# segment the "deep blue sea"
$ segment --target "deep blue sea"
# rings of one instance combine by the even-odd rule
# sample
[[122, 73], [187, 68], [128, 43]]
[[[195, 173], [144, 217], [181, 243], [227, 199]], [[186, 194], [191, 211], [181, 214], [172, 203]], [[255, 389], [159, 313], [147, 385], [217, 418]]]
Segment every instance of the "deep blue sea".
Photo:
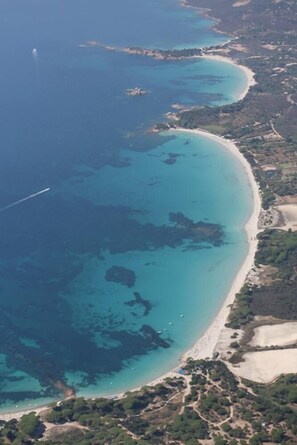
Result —
[[[250, 187], [243, 166], [225, 149], [213, 141], [187, 133], [149, 134], [148, 130], [177, 104], [188, 106], [230, 103], [236, 100], [246, 85], [245, 73], [230, 64], [205, 60], [164, 61], [96, 48], [79, 47], [85, 41], [94, 40], [106, 45], [163, 48], [203, 47], [220, 43], [229, 38], [211, 31], [212, 22], [198, 15], [195, 10], [182, 7], [179, 0], [0, 0], [0, 11], [0, 286], [0, 409], [5, 410], [32, 406], [61, 398], [60, 388], [71, 386], [78, 395], [110, 395], [143, 384], [176, 366], [179, 358], [205, 330], [219, 309], [247, 252], [244, 227], [252, 208]], [[149, 93], [140, 97], [126, 96], [126, 88], [142, 87]], [[7, 209], [2, 208], [47, 188], [51, 189]], [[32, 48], [37, 48], [37, 57], [33, 57]]]

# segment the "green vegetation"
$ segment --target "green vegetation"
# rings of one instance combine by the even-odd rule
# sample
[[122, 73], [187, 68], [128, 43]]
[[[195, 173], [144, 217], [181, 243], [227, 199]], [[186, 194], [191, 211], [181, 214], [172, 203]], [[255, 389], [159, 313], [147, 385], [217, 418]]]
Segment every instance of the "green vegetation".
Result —
[[[297, 47], [291, 42], [296, 40], [297, 18], [297, 2], [292, 0], [280, 0], [276, 2], [269, 0], [253, 0], [237, 8], [233, 7], [233, 3], [222, 0], [209, 0], [206, 5], [220, 21], [219, 28], [236, 37], [236, 42], [204, 51], [205, 54], [225, 55], [227, 50], [229, 55], [250, 68], [256, 74], [255, 78], [257, 83], [243, 100], [230, 105], [198, 108], [180, 113], [178, 125], [188, 129], [200, 128], [236, 140], [241, 151], [250, 162], [262, 192], [262, 202], [264, 209], [268, 209], [278, 196], [297, 194], [297, 99], [296, 95], [297, 83], [297, 67], [295, 63], [297, 56]], [[187, 0], [193, 6], [205, 8], [205, 0]], [[173, 120], [172, 125], [177, 125]]]
[[253, 318], [253, 314], [251, 309], [250, 304], [252, 300], [253, 291], [251, 287], [247, 285], [244, 285], [239, 293], [236, 294], [236, 301], [234, 309], [231, 310], [228, 322], [226, 326], [234, 329], [238, 329], [242, 326], [250, 322]]
[[290, 231], [286, 232], [275, 230], [267, 230], [259, 235], [259, 247], [256, 256], [256, 264], [269, 265], [277, 267], [277, 273], [276, 277], [284, 281], [294, 281], [297, 276], [296, 268], [297, 264], [297, 233]]
[[[201, 445], [205, 439], [211, 440], [213, 444], [238, 445], [261, 444], [267, 442], [294, 445], [297, 439], [297, 393], [296, 389], [297, 377], [293, 375], [282, 378], [272, 385], [265, 386], [257, 384], [248, 386], [238, 380], [221, 361], [190, 361], [186, 365], [187, 376], [167, 381], [153, 388], [145, 387], [134, 393], [129, 393], [122, 399], [114, 400], [108, 399], [86, 400], [82, 398], [67, 400], [42, 413], [39, 418], [32, 414], [26, 415], [19, 421], [3, 422], [3, 426], [0, 430], [0, 444], [27, 445], [35, 444], [50, 445], [163, 445], [168, 444]], [[44, 436], [44, 421], [47, 422]]]
[[12, 420], [8, 422], [4, 422], [3, 428], [0, 431], [0, 444], [9, 443], [16, 445], [28, 445], [34, 442], [42, 436], [45, 428], [43, 424], [40, 420], [34, 413], [30, 413], [30, 414], [22, 416], [19, 422]]
[[[253, 385], [254, 392], [261, 396], [263, 398], [271, 400], [277, 404], [284, 406], [286, 406], [288, 403], [297, 404], [297, 375], [293, 374], [285, 376], [278, 379], [278, 381], [273, 385], [264, 386], [260, 385]], [[297, 423], [296, 426], [297, 429]]]
[[256, 315], [271, 315], [277, 318], [292, 320], [297, 319], [297, 301], [296, 297], [297, 291], [297, 276], [296, 272], [297, 260], [297, 232], [285, 232], [274, 230], [268, 230], [259, 235], [259, 249], [256, 258], [256, 262], [260, 264], [272, 266], [276, 269], [275, 274], [275, 280], [269, 285], [264, 285], [253, 289], [253, 296], [250, 307], [252, 312]]
[[172, 425], [169, 426], [168, 431], [173, 440], [183, 441], [182, 442], [188, 445], [191, 441], [196, 440], [196, 444], [198, 439], [205, 439], [209, 438], [207, 422], [203, 421], [199, 416], [194, 410], [190, 408], [186, 408], [182, 415], [176, 415], [173, 421]]
[[231, 311], [228, 322], [226, 326], [236, 329], [251, 322], [255, 315], [273, 316], [277, 318], [292, 320], [297, 319], [297, 301], [296, 297], [297, 291], [297, 232], [287, 232], [276, 230], [266, 230], [258, 235], [259, 241], [258, 251], [256, 255], [256, 265], [273, 266], [273, 279], [270, 284], [266, 284], [254, 286], [246, 284], [237, 295], [234, 307]]
[[19, 423], [19, 428], [21, 432], [30, 437], [38, 437], [40, 434], [41, 427], [41, 423], [37, 416], [33, 413], [31, 413], [27, 415], [24, 415], [21, 419]]

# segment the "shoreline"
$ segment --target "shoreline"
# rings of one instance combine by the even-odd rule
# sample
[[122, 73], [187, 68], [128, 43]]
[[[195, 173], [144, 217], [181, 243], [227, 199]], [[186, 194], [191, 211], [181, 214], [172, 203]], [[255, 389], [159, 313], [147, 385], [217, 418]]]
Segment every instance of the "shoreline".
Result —
[[[179, 364], [168, 372], [153, 380], [123, 392], [113, 394], [113, 397], [119, 398], [123, 398], [126, 393], [140, 390], [144, 386], [154, 386], [162, 382], [167, 378], [173, 378], [181, 375], [177, 374], [178, 369], [186, 364], [187, 359], [191, 358], [195, 360], [202, 359], [212, 358], [223, 331], [230, 312], [230, 307], [234, 302], [236, 294], [239, 292], [245, 281], [247, 276], [254, 264], [254, 259], [258, 244], [257, 235], [259, 231], [258, 226], [258, 220], [261, 207], [261, 201], [259, 188], [252, 171], [250, 164], [236, 146], [235, 142], [208, 132], [204, 130], [195, 129], [191, 130], [181, 128], [177, 128], [170, 131], [194, 134], [206, 137], [220, 144], [241, 162], [247, 175], [252, 192], [253, 198], [253, 210], [244, 228], [247, 235], [247, 242], [249, 246], [247, 255], [244, 260], [233, 281], [224, 301], [214, 319], [206, 330], [195, 342], [192, 347], [181, 356]], [[19, 419], [25, 414], [32, 412], [39, 414], [48, 409], [47, 405], [29, 409], [14, 412], [13, 411], [0, 413], [0, 420], [10, 420], [14, 418]], [[91, 398], [95, 399], [101, 395], [99, 393], [96, 397]], [[109, 399], [112, 395], [103, 397]]]
[[[259, 214], [261, 209], [261, 201], [259, 188], [253, 173], [251, 166], [235, 144], [235, 142], [200, 129], [185, 129], [180, 127], [171, 129], [171, 131], [178, 132], [187, 132], [209, 138], [217, 142], [232, 153], [242, 164], [247, 175], [252, 192], [253, 198], [253, 209], [250, 217], [245, 226], [245, 231], [247, 235], [248, 251], [247, 255], [233, 281], [226, 297], [216, 316], [203, 334], [195, 342], [192, 347], [183, 354], [177, 366], [159, 377], [142, 385], [117, 394], [113, 394], [113, 397], [119, 398], [123, 398], [126, 393], [140, 390], [144, 386], [154, 386], [162, 382], [167, 378], [181, 377], [177, 372], [186, 362], [188, 358], [201, 359], [212, 358], [223, 331], [230, 312], [230, 306], [234, 303], [236, 295], [244, 284], [248, 274], [253, 266], [258, 243], [257, 239]], [[247, 95], [250, 88], [256, 84], [254, 77], [255, 73], [249, 68], [240, 64], [231, 57], [204, 53], [201, 55], [189, 57], [192, 58], [210, 59], [227, 63], [234, 65], [243, 71], [246, 76], [246, 85], [244, 89], [233, 103], [240, 101]], [[0, 412], [0, 420], [8, 421], [12, 419], [19, 419], [24, 415], [34, 412], [38, 415], [48, 409], [50, 405], [43, 405], [38, 407], [29, 409], [23, 409], [19, 411], [8, 411]], [[183, 2], [183, 7], [192, 7], [185, 2]], [[101, 396], [98, 394], [94, 399]], [[105, 396], [106, 399], [112, 396]], [[207, 51], [207, 47], [203, 50]]]
[[[260, 190], [254, 175], [250, 164], [233, 141], [200, 129], [186, 129], [179, 127], [164, 131], [185, 132], [206, 137], [213, 140], [221, 145], [239, 160], [243, 166], [248, 178], [252, 193], [253, 199], [253, 208], [250, 216], [244, 227], [244, 229], [247, 235], [248, 253], [234, 279], [223, 303], [220, 307], [215, 317], [204, 333], [195, 342], [191, 348], [186, 351], [181, 357], [178, 365], [159, 377], [140, 386], [127, 390], [126, 393], [140, 390], [142, 386], [154, 386], [162, 382], [167, 378], [173, 378], [181, 375], [176, 372], [185, 364], [188, 358], [199, 359], [212, 358], [213, 354], [222, 334], [231, 309], [230, 305], [234, 303], [236, 295], [244, 284], [248, 275], [254, 264], [254, 260], [258, 244], [257, 235], [259, 231], [258, 227], [258, 223], [261, 206]], [[222, 56], [212, 55], [205, 55], [193, 57], [207, 58], [235, 65], [245, 73], [246, 77], [246, 86], [233, 104], [243, 99], [248, 93], [250, 88], [257, 83], [254, 78], [255, 73], [249, 68], [239, 64], [234, 59]], [[118, 398], [124, 397], [125, 392], [114, 394]]]
[[235, 277], [232, 283], [228, 293], [220, 309], [210, 325], [204, 333], [186, 353], [181, 357], [184, 363], [188, 358], [199, 359], [212, 358], [215, 349], [223, 331], [230, 312], [231, 307], [235, 300], [236, 293], [238, 293], [244, 284], [249, 273], [254, 264], [254, 260], [258, 244], [257, 235], [259, 231], [258, 226], [258, 221], [261, 208], [261, 201], [259, 188], [249, 163], [237, 147], [234, 141], [215, 135], [204, 130], [197, 129], [193, 130], [179, 128], [174, 131], [187, 132], [207, 137], [217, 142], [232, 153], [242, 164], [247, 175], [253, 196], [253, 210], [248, 220], [245, 225], [245, 231], [247, 235], [248, 251], [247, 255]]
[[[177, 366], [159, 377], [140, 386], [112, 395], [118, 398], [124, 397], [126, 392], [132, 392], [140, 390], [142, 386], [154, 386], [162, 382], [167, 378], [172, 378], [180, 376], [177, 372], [179, 368], [186, 364], [187, 359], [191, 358], [195, 360], [200, 359], [212, 358], [223, 331], [230, 312], [230, 307], [234, 302], [236, 294], [239, 292], [245, 281], [247, 276], [254, 264], [254, 259], [258, 244], [257, 235], [259, 231], [258, 226], [258, 220], [261, 207], [261, 199], [258, 185], [252, 171], [251, 166], [235, 144], [235, 142], [200, 129], [186, 129], [179, 127], [170, 131], [188, 133], [206, 137], [220, 144], [241, 162], [247, 175], [252, 192], [253, 198], [253, 210], [244, 228], [247, 235], [248, 251], [247, 255], [236, 275], [234, 279], [223, 303], [219, 309], [217, 314], [207, 329], [195, 342], [192, 347], [183, 354]], [[40, 413], [49, 408], [45, 405], [31, 409], [26, 409], [15, 412], [11, 411], [0, 413], [0, 420], [8, 421], [14, 418], [19, 419], [25, 414], [32, 412]], [[245, 95], [249, 89], [247, 87]], [[107, 399], [112, 396], [106, 396]], [[101, 397], [99, 393], [97, 397]]]
[[[226, 56], [218, 55], [207, 54], [207, 53], [197, 57], [205, 59], [211, 59], [209, 60], [219, 61], [227, 63], [234, 65], [242, 71], [243, 71], [246, 77], [246, 85], [244, 89], [240, 94], [237, 99], [237, 100], [233, 102], [235, 103], [244, 99], [248, 93], [251, 87], [253, 87], [257, 83], [254, 78], [255, 74], [251, 69], [239, 63], [234, 59], [230, 57]], [[212, 133], [207, 133], [210, 134]]]
[[241, 162], [247, 175], [253, 198], [253, 208], [250, 216], [244, 227], [247, 236], [248, 252], [235, 277], [226, 296], [215, 317], [204, 333], [195, 342], [192, 347], [185, 352], [181, 357], [177, 366], [153, 380], [123, 392], [114, 394], [117, 398], [122, 398], [126, 393], [140, 390], [144, 386], [154, 386], [162, 382], [167, 378], [181, 377], [182, 375], [178, 374], [178, 370], [186, 364], [187, 359], [191, 358], [195, 360], [211, 358], [216, 351], [216, 347], [219, 342], [229, 315], [231, 307], [235, 300], [236, 295], [240, 290], [244, 284], [249, 273], [253, 266], [258, 243], [257, 236], [259, 232], [258, 223], [261, 206], [260, 190], [253, 173], [251, 166], [235, 144], [235, 142], [200, 129], [186, 129], [179, 127], [168, 131], [194, 134], [206, 137], [220, 144]]

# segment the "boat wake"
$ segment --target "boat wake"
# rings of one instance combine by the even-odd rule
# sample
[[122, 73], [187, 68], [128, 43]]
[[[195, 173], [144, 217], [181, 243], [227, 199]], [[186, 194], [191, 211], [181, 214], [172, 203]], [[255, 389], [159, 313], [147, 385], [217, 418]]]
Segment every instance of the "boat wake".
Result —
[[0, 212], [4, 211], [12, 207], [16, 206], [20, 204], [37, 196], [47, 192], [51, 189], [50, 188], [46, 188], [36, 193], [30, 195], [26, 197], [12, 203], [8, 205], [1, 208], [0, 207]]

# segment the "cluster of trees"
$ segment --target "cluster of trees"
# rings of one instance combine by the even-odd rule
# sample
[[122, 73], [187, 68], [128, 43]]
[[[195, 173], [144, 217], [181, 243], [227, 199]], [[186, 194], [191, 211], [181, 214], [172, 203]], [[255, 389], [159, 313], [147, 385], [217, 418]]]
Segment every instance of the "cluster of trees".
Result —
[[297, 319], [297, 301], [296, 297], [297, 289], [297, 233], [289, 231], [288, 232], [273, 230], [265, 230], [259, 237], [259, 249], [256, 258], [256, 263], [272, 266], [276, 268], [275, 276], [276, 280], [272, 284], [254, 288], [250, 308], [255, 315], [271, 315], [280, 318], [293, 320]]
[[219, 418], [217, 416], [224, 418], [230, 415], [230, 409], [229, 411], [230, 401], [223, 394], [219, 394], [215, 391], [210, 390], [205, 394], [201, 395], [199, 405], [202, 413], [207, 416], [210, 420]]
[[253, 288], [245, 283], [240, 292], [236, 294], [235, 306], [230, 313], [230, 315], [227, 324], [226, 322], [226, 327], [229, 327], [233, 329], [238, 329], [242, 326], [252, 321], [253, 317], [253, 313], [251, 307], [251, 303], [253, 300]]
[[267, 230], [258, 235], [259, 241], [259, 247], [256, 256], [256, 262], [259, 264], [275, 266], [278, 270], [277, 277], [283, 280], [291, 280], [296, 278], [295, 268], [297, 265], [297, 232], [288, 231], [288, 232], [273, 230]]
[[0, 444], [11, 443], [14, 445], [29, 445], [33, 443], [41, 437], [44, 431], [44, 426], [40, 419], [33, 413], [31, 413], [23, 416], [19, 422], [14, 419], [4, 424], [1, 430], [0, 439]]
[[180, 415], [176, 415], [172, 424], [168, 427], [168, 431], [172, 439], [179, 441], [188, 445], [197, 444], [197, 439], [209, 439], [208, 423], [201, 419], [197, 413], [190, 408], [186, 408], [184, 413]]
[[288, 232], [268, 229], [258, 235], [259, 240], [258, 251], [256, 255], [256, 265], [269, 265], [275, 268], [275, 280], [271, 285], [253, 286], [245, 284], [237, 295], [234, 307], [231, 311], [226, 327], [237, 329], [251, 321], [255, 315], [269, 315], [285, 319], [297, 319], [297, 301], [296, 297], [297, 287], [297, 232], [288, 231]]
[[[51, 436], [51, 440], [42, 438], [44, 430], [43, 422], [33, 413], [23, 416], [19, 423], [15, 420], [4, 422], [0, 430], [0, 444], [27, 445], [37, 444], [44, 445], [125, 445], [161, 445], [167, 443], [181, 443], [185, 445], [200, 445], [202, 440], [212, 438], [214, 445], [257, 445], [267, 442], [284, 444], [293, 443], [297, 435], [297, 375], [282, 377], [272, 385], [249, 384], [253, 390], [252, 394], [245, 388], [240, 387], [237, 380], [224, 364], [219, 361], [190, 360], [186, 368], [192, 377], [191, 385], [192, 393], [187, 398], [184, 410], [179, 411], [182, 401], [166, 405], [166, 410], [153, 412], [160, 403], [167, 400], [180, 389], [185, 389], [180, 379], [169, 381], [164, 385], [158, 385], [154, 388], [146, 388], [136, 393], [129, 393], [122, 400], [109, 400], [105, 399], [87, 400], [81, 398], [74, 400], [67, 400], [53, 407], [47, 414], [47, 420], [59, 425], [66, 426], [75, 420], [81, 427], [72, 424], [72, 428], [57, 431]], [[233, 416], [229, 419], [230, 414], [229, 410], [230, 400], [233, 406]], [[245, 420], [245, 425], [238, 425], [236, 419]], [[214, 426], [220, 423], [220, 427]]]
[[132, 415], [136, 415], [144, 411], [153, 400], [157, 397], [160, 399], [166, 400], [168, 396], [172, 391], [172, 387], [160, 384], [153, 389], [145, 390], [140, 393], [128, 393], [124, 398], [116, 400], [100, 398], [95, 400], [87, 400], [83, 398], [72, 399], [66, 400], [53, 408], [47, 416], [47, 420], [52, 423], [59, 424], [63, 424], [70, 421], [77, 421], [86, 426], [93, 426], [93, 421], [97, 422], [98, 413], [103, 418], [112, 415], [113, 418], [124, 418]]
[[[297, 404], [297, 375], [295, 374], [285, 376], [281, 377], [275, 384], [267, 386], [263, 386], [257, 385], [254, 386], [254, 391], [262, 397], [271, 400], [280, 405], [284, 406], [288, 404]], [[296, 426], [297, 429], [297, 423]]]

